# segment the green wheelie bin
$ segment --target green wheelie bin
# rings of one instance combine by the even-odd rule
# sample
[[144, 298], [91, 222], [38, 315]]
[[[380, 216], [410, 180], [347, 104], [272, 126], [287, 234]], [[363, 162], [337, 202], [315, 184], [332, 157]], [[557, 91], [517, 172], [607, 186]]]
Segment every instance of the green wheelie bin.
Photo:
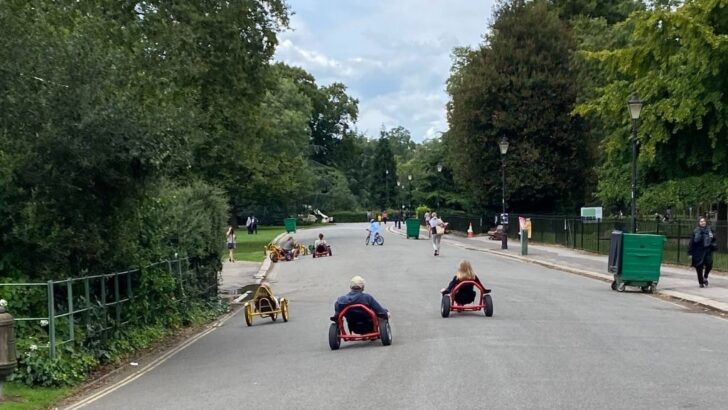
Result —
[[406, 238], [409, 239], [410, 237], [414, 237], [416, 239], [420, 238], [419, 237], [420, 229], [419, 220], [416, 218], [410, 218], [406, 220]]
[[296, 230], [296, 219], [294, 218], [285, 218], [284, 221], [284, 226], [287, 233], [294, 232], [295, 234]]
[[[650, 293], [654, 292], [659, 281], [664, 246], [666, 239], [664, 235], [612, 233], [612, 248], [615, 252], [614, 261], [610, 251], [610, 271], [614, 273], [614, 280], [611, 286], [613, 290], [624, 291], [626, 286], [639, 287], [643, 292]], [[615, 240], [622, 243], [614, 243]]]

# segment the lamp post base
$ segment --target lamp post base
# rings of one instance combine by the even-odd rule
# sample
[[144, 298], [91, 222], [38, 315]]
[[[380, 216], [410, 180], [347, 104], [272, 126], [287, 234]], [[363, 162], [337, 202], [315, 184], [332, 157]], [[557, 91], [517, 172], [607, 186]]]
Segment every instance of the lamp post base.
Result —
[[507, 226], [508, 225], [504, 225], [503, 228], [501, 244], [501, 249], [507, 250], [508, 248]]

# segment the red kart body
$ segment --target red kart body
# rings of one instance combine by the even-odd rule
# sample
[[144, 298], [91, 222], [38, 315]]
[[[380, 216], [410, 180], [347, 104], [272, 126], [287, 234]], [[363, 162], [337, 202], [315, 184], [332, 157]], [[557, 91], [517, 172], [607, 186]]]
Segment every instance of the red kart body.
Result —
[[313, 257], [314, 258], [326, 256], [332, 256], [331, 246], [330, 245], [326, 245], [324, 250], [321, 246], [315, 247], [312, 253]]
[[[392, 337], [391, 330], [388, 319], [379, 318], [371, 308], [362, 304], [353, 304], [347, 306], [341, 311], [337, 317], [331, 319], [335, 321], [331, 325], [329, 331], [329, 345], [332, 350], [338, 350], [340, 346], [341, 341], [369, 341], [381, 339], [383, 345], [387, 346], [392, 343]], [[370, 316], [372, 323], [372, 332], [363, 334], [347, 333], [344, 323], [345, 319], [345, 314], [352, 309], [360, 309]]]
[[[456, 285], [449, 294], [442, 295], [441, 314], [444, 318], [449, 316], [450, 311], [464, 312], [465, 311], [477, 311], [484, 310], [485, 316], [490, 317], [493, 315], [493, 304], [491, 296], [487, 293], [482, 285], [475, 281], [469, 280], [465, 280]], [[464, 285], [472, 285], [479, 290], [479, 299], [475, 298], [477, 303], [463, 305], [456, 303], [455, 297]]]

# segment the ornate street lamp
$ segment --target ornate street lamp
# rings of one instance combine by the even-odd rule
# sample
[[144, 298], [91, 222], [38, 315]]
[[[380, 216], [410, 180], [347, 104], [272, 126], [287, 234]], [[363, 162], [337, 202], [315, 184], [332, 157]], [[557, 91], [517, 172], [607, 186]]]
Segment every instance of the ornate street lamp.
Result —
[[[437, 207], [439, 213], [440, 211], [440, 196], [439, 187], [440, 175], [439, 175], [438, 175], [437, 182], [438, 182], [437, 186], [438, 190], [437, 195]], [[441, 173], [443, 169], [443, 165], [440, 163], [438, 163], [436, 167], [438, 172], [438, 174], [441, 174]]]
[[632, 120], [632, 164], [631, 187], [631, 203], [632, 225], [632, 232], [637, 233], [636, 201], [637, 181], [637, 129], [639, 125], [639, 119], [643, 103], [639, 98], [636, 92], [633, 92], [628, 101], [628, 105], [630, 116]]
[[389, 199], [388, 180], [389, 171], [387, 168], [385, 171], [385, 184], [386, 196], [385, 211], [388, 206], [389, 204]]
[[507, 231], [508, 221], [506, 217], [505, 188], [505, 159], [509, 146], [509, 141], [504, 135], [498, 144], [500, 150], [502, 161], [502, 211], [501, 222], [503, 226], [502, 239], [501, 249], [508, 249], [507, 240]]

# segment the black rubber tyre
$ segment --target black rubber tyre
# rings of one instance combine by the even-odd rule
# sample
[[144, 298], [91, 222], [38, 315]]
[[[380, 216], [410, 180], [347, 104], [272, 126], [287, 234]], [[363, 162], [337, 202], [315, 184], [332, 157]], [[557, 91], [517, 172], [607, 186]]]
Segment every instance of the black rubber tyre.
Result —
[[616, 280], [614, 281], [612, 281], [611, 285], [611, 289], [616, 291], [617, 289], [617, 284]]
[[329, 256], [332, 256], [332, 252], [330, 248], [329, 248], [328, 252]]
[[445, 318], [449, 317], [450, 311], [451, 300], [449, 295], [443, 295], [441, 301], [441, 315], [444, 319]]
[[388, 319], [380, 319], [379, 323], [379, 327], [380, 337], [381, 341], [384, 346], [389, 346], [392, 342], [392, 334], [390, 325]]
[[329, 345], [332, 351], [333, 350], [338, 350], [341, 342], [338, 336], [339, 336], [339, 332], [338, 325], [337, 323], [333, 323], [330, 325], [329, 332]]
[[277, 321], [277, 314], [271, 314], [270, 316], [272, 321], [275, 322]]
[[485, 306], [484, 310], [486, 318], [487, 317], [491, 317], [493, 316], [494, 308], [492, 299], [491, 295], [487, 294], [484, 297]]
[[278, 257], [275, 253], [271, 253], [270, 256], [270, 260], [274, 263], [278, 262]]
[[382, 246], [384, 242], [384, 240], [382, 236], [380, 235], [381, 236], [377, 236], [376, 240], [375, 238], [375, 243], [378, 245]]

